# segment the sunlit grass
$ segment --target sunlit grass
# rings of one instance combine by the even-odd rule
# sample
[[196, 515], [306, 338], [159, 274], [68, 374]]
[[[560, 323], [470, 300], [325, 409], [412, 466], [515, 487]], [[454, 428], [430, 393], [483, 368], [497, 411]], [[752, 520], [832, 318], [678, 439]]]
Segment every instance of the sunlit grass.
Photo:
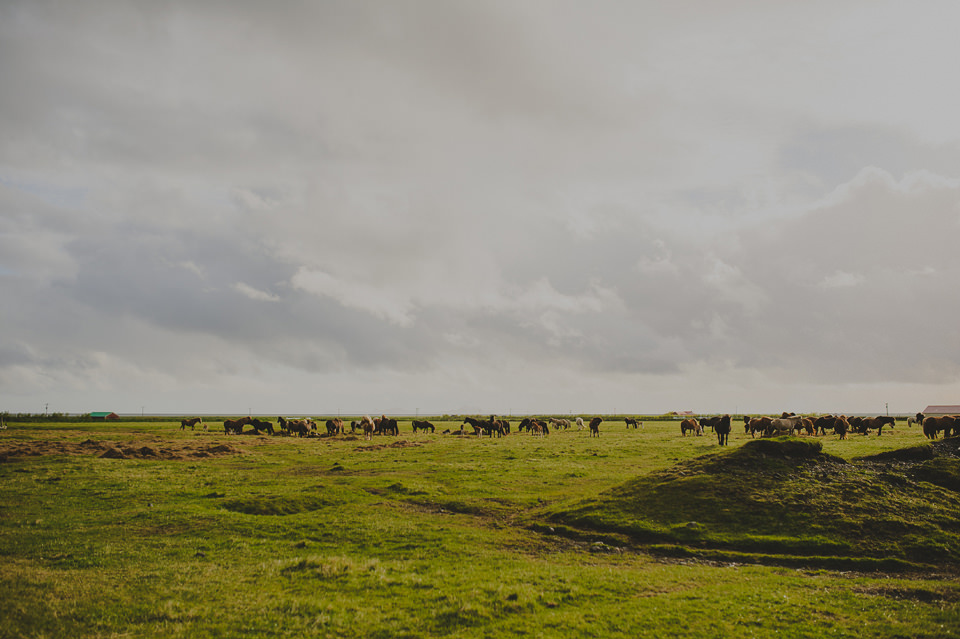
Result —
[[[78, 426], [14, 425], [0, 435], [0, 445], [99, 441], [183, 450], [179, 459], [111, 459], [89, 455], [54, 453], [12, 457], [0, 465], [0, 595], [4, 601], [0, 637], [130, 636], [185, 637], [286, 636], [377, 637], [653, 636], [958, 637], [957, 586], [939, 575], [875, 573], [876, 566], [849, 567], [816, 559], [875, 560], [886, 548], [865, 546], [846, 532], [877, 522], [900, 535], [897, 545], [905, 560], [918, 562], [923, 552], [956, 554], [954, 537], [933, 538], [901, 526], [924, 505], [900, 497], [893, 512], [843, 510], [843, 520], [801, 536], [789, 530], [758, 532], [763, 515], [750, 522], [708, 505], [725, 493], [696, 476], [676, 474], [702, 455], [724, 456], [712, 436], [681, 438], [676, 423], [647, 422], [640, 432], [606, 421], [599, 439], [577, 431], [556, 432], [541, 440], [524, 435], [480, 440], [438, 434], [453, 421], [439, 426], [437, 434], [414, 434], [404, 421], [400, 438], [329, 438], [303, 440], [184, 431], [174, 422]], [[837, 441], [822, 437], [824, 452], [847, 459], [922, 443], [920, 434], [898, 426], [893, 435]], [[656, 479], [659, 472], [679, 489], [677, 493], [650, 493], [616, 510], [587, 512], [587, 507]], [[780, 511], [808, 518], [831, 496], [793, 494]], [[223, 442], [239, 453], [190, 459], [196, 445]], [[557, 512], [599, 521], [595, 528], [548, 519]], [[842, 482], [852, 497], [877, 498], [871, 485]], [[950, 464], [928, 471], [950, 482]], [[641, 501], [673, 515], [652, 517]], [[750, 439], [735, 433], [731, 450]], [[679, 498], [692, 492], [702, 497], [691, 502]], [[777, 566], [777, 561], [792, 558], [797, 565]], [[784, 475], [784, 489], [797, 479]], [[769, 557], [769, 565], [747, 565]]]

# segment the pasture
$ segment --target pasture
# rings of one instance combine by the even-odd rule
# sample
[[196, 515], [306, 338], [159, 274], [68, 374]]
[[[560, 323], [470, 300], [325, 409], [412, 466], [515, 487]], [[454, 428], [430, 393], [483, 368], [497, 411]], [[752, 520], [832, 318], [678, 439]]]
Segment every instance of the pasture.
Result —
[[543, 438], [515, 432], [499, 439], [441, 434], [461, 424], [433, 419], [437, 432], [413, 432], [410, 420], [399, 420], [399, 436], [340, 435], [316, 438], [223, 434], [223, 422], [210, 422], [211, 430], [180, 430], [180, 420], [10, 425], [0, 433], [0, 637], [516, 637], [960, 637], [960, 475], [955, 444], [940, 442], [933, 453], [919, 430], [901, 421], [882, 434], [771, 439], [759, 445], [735, 422], [728, 446], [720, 447], [712, 433], [681, 436], [679, 421], [646, 421], [636, 429], [611, 416], [592, 438], [588, 429], [553, 430]]

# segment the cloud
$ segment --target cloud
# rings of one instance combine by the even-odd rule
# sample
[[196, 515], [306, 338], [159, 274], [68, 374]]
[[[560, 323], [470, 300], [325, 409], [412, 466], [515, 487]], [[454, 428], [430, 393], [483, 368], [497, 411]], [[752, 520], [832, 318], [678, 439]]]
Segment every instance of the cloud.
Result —
[[839, 271], [827, 276], [817, 284], [819, 287], [829, 289], [849, 288], [861, 284], [865, 279], [863, 275], [845, 272], [846, 271]]
[[280, 300], [279, 296], [254, 288], [242, 282], [238, 282], [234, 284], [234, 289], [250, 299], [271, 302], [277, 302]]
[[750, 1], [737, 3], [556, 5], [552, 3], [297, 3], [273, 8], [254, 3], [54, 3], [13, 1], [0, 7], [0, 78], [17, 89], [0, 95], [0, 294], [11, 303], [0, 316], [0, 400], [35, 405], [40, 395], [57, 394], [78, 402], [157, 391], [172, 411], [185, 400], [226, 410], [259, 394], [276, 409], [309, 396], [322, 404], [427, 402], [552, 410], [559, 403], [627, 408], [629, 400], [654, 410], [722, 404], [736, 394], [745, 406], [771, 406], [801, 392], [838, 402], [837, 386], [868, 402], [868, 388], [949, 389], [960, 377], [949, 290], [958, 283], [959, 95], [948, 81], [960, 46], [949, 30], [958, 9], [945, 1], [926, 8], [846, 2], [782, 6]]

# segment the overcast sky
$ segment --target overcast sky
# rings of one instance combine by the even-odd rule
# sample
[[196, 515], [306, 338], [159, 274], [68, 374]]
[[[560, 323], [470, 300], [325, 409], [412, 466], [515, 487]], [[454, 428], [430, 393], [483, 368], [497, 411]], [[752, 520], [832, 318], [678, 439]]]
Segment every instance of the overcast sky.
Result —
[[960, 3], [945, 1], [529, 1], [87, 1], [3, 0], [0, 17], [0, 411], [277, 414], [455, 413], [868, 412], [916, 412], [929, 404], [960, 403], [960, 42]]

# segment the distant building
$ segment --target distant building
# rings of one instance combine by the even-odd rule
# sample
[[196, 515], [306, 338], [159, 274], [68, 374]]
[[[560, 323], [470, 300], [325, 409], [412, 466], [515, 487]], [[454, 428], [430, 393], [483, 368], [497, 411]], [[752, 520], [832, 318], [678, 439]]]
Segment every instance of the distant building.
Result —
[[89, 415], [91, 419], [98, 420], [118, 420], [120, 416], [113, 412], [91, 412]]
[[956, 415], [960, 414], [960, 405], [929, 405], [922, 412], [925, 416], [946, 415]]

